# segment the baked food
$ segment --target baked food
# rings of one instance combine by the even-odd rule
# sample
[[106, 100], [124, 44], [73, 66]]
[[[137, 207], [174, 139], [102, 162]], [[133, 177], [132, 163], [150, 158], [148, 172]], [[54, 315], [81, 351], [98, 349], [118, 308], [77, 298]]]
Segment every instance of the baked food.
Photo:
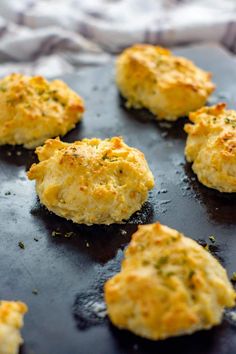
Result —
[[221, 322], [224, 307], [233, 307], [235, 302], [235, 292], [228, 278], [225, 270], [211, 254], [193, 240], [184, 236], [175, 230], [157, 223], [139, 227], [137, 232], [132, 236], [132, 240], [125, 252], [125, 258], [119, 273], [105, 283], [105, 299], [109, 316], [113, 324], [122, 329], [128, 329], [136, 334], [153, 340], [164, 339], [168, 337], [189, 334], [202, 329], [207, 329]]
[[224, 102], [211, 107], [205, 107], [195, 112], [190, 114], [189, 119], [194, 124], [186, 124], [184, 128], [188, 135], [185, 150], [186, 158], [188, 162], [193, 162], [192, 167], [200, 182], [208, 187], [216, 189], [222, 192], [236, 192], [236, 111], [232, 110], [227, 110]]
[[35, 179], [37, 192], [42, 203], [50, 210], [56, 214], [81, 224], [104, 224], [119, 223], [128, 218], [136, 211], [140, 209], [142, 205], [147, 199], [148, 192], [154, 185], [154, 179], [142, 152], [125, 144], [121, 137], [112, 137], [114, 138], [102, 140], [94, 138], [75, 142], [71, 144], [62, 142], [58, 139], [51, 139], [46, 141], [45, 145], [36, 149], [36, 153], [40, 162], [31, 166], [28, 175], [29, 179]]
[[27, 311], [27, 307], [24, 303], [20, 302], [10, 301], [0, 301], [0, 354], [18, 354], [20, 344], [22, 344], [23, 340], [20, 334], [20, 330], [23, 325], [23, 316]]
[[84, 109], [83, 100], [63, 82], [59, 80], [49, 82], [41, 76], [30, 77], [19, 74], [12, 74], [0, 80], [0, 123], [1, 127], [0, 134], [0, 145], [10, 144], [13, 145], [23, 144], [26, 148], [33, 148], [43, 143], [46, 139], [60, 135], [64, 135], [70, 130], [75, 127], [75, 124], [81, 120]]
[[188, 113], [203, 106], [215, 87], [211, 80], [211, 74], [202, 70], [196, 66], [188, 59], [174, 56], [169, 50], [156, 46], [144, 44], [138, 44], [124, 50], [118, 58], [116, 64], [116, 82], [121, 93], [127, 100], [127, 106], [137, 108], [146, 108], [152, 112], [158, 120], [168, 120], [173, 121], [180, 117], [188, 115]]

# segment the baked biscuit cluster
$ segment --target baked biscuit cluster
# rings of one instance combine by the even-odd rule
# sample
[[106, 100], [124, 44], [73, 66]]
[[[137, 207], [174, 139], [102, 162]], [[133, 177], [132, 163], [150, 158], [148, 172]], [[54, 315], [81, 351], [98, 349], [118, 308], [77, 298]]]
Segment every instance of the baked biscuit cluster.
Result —
[[139, 150], [130, 147], [123, 142], [122, 138], [114, 137], [114, 138], [102, 140], [98, 139], [85, 139], [70, 144], [62, 142], [57, 139], [47, 141], [44, 146], [36, 149], [37, 154], [40, 162], [33, 165], [28, 173], [28, 178], [36, 180], [36, 189], [42, 203], [50, 210], [56, 214], [71, 220], [77, 223], [92, 224], [104, 224], [119, 223], [129, 218], [135, 211], [139, 210], [147, 198], [149, 190], [153, 188], [154, 184], [154, 179], [143, 154]]
[[22, 344], [23, 340], [20, 334], [20, 330], [23, 325], [23, 316], [27, 311], [27, 307], [24, 303], [20, 302], [8, 301], [0, 301], [0, 354], [17, 354], [19, 349], [20, 344]]
[[156, 223], [139, 227], [138, 231], [133, 235], [130, 243], [125, 252], [125, 256], [120, 272], [105, 283], [105, 298], [110, 319], [117, 326], [122, 329], [128, 329], [138, 335], [155, 340], [186, 334], [190, 334], [198, 330], [207, 329], [221, 322], [224, 308], [234, 306], [235, 300], [235, 292], [227, 276], [226, 272], [216, 259], [207, 251], [193, 240], [168, 227]]
[[[29, 180], [36, 180], [36, 190], [41, 202], [52, 212], [76, 223], [87, 225], [121, 223], [142, 207], [154, 185], [154, 179], [143, 153], [129, 146], [119, 137], [102, 140], [96, 138], [66, 143], [58, 139], [47, 139], [59, 135], [63, 136], [81, 120], [84, 109], [84, 101], [63, 82], [59, 80], [49, 82], [42, 77], [28, 77], [17, 73], [0, 80], [0, 144], [22, 145], [27, 148], [39, 147], [35, 150], [40, 162], [32, 165], [28, 173]], [[139, 227], [126, 251], [121, 271], [105, 283], [105, 299], [110, 320], [119, 328], [127, 329], [143, 337], [155, 340], [191, 333], [203, 329], [207, 329], [221, 322], [224, 308], [235, 306], [235, 292], [223, 268], [214, 257], [195, 242], [176, 231], [157, 223]], [[175, 56], [168, 50], [157, 46], [141, 44], [128, 48], [118, 57], [116, 65], [116, 82], [121, 93], [126, 99], [127, 107], [146, 108], [154, 114], [157, 120], [175, 120], [190, 113], [189, 118], [192, 124], [186, 124], [184, 129], [188, 133], [185, 154], [200, 182], [221, 192], [236, 192], [236, 111], [226, 109], [225, 104], [201, 108], [215, 88], [210, 73], [204, 71], [185, 58]], [[24, 303], [0, 301], [0, 354], [17, 354], [22, 340], [20, 330], [27, 307]]]
[[185, 130], [188, 134], [188, 136], [185, 151], [187, 161], [193, 162], [192, 167], [193, 171], [197, 174], [199, 181], [208, 187], [216, 189], [222, 192], [236, 192], [236, 111], [232, 110], [227, 110], [225, 104], [221, 103], [215, 106], [202, 108], [196, 112], [191, 113], [189, 117], [190, 121], [194, 124], [185, 124]]
[[137, 108], [146, 108], [152, 112], [158, 120], [168, 120], [173, 121], [180, 117], [186, 116], [191, 112], [203, 106], [215, 87], [211, 80], [211, 74], [195, 66], [190, 60], [180, 57], [174, 56], [169, 50], [156, 46], [143, 44], [139, 44], [127, 49], [118, 57], [116, 65], [116, 82], [121, 93], [127, 100], [127, 106]]
[[10, 144], [15, 145], [21, 144], [30, 149], [40, 145], [48, 138], [60, 135], [62, 136], [75, 127], [76, 123], [81, 120], [84, 109], [83, 100], [62, 81], [56, 80], [49, 82], [41, 76], [29, 77], [19, 74], [13, 74], [0, 80], [0, 127], [0, 145]]

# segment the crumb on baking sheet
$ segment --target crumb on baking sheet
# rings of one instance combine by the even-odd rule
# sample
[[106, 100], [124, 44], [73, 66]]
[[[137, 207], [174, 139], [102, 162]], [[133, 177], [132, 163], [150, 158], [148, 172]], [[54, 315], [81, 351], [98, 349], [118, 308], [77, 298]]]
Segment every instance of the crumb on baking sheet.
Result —
[[55, 230], [53, 230], [51, 234], [53, 237], [61, 235], [61, 233]]

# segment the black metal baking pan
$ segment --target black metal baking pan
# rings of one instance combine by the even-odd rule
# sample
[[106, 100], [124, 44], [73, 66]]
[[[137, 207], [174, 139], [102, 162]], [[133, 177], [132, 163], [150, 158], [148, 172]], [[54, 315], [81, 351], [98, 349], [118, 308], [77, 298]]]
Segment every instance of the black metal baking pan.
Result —
[[[193, 335], [170, 339], [156, 343], [139, 338], [125, 331], [120, 331], [113, 327], [104, 315], [103, 290], [103, 282], [119, 270], [123, 252], [138, 224], [159, 221], [184, 233], [204, 244], [208, 243], [210, 250], [228, 270], [230, 276], [236, 269], [236, 196], [231, 194], [221, 194], [200, 184], [191, 170], [191, 166], [185, 162], [184, 149], [186, 136], [182, 128], [187, 119], [182, 119], [173, 124], [155, 122], [148, 111], [126, 110], [114, 84], [114, 71], [113, 65], [83, 70], [76, 75], [70, 75], [63, 78], [71, 87], [85, 98], [86, 112], [83, 121], [63, 139], [70, 142], [87, 137], [96, 137], [103, 138], [121, 135], [128, 144], [143, 151], [155, 177], [156, 185], [144, 207], [129, 220], [127, 224], [106, 226], [80, 226], [53, 215], [40, 205], [34, 190], [34, 183], [27, 180], [26, 171], [36, 159], [33, 151], [27, 151], [20, 147], [0, 147], [0, 299], [20, 299], [28, 304], [30, 312], [26, 315], [23, 333], [25, 342], [21, 350], [21, 354], [165, 354], [171, 353], [214, 354], [236, 354], [236, 327], [230, 316], [226, 316], [222, 324], [209, 331], [203, 331]], [[192, 59], [201, 67], [212, 72], [217, 88], [209, 103], [226, 101], [230, 107], [235, 108], [236, 96], [236, 62], [231, 56], [218, 47], [209, 45], [177, 49], [177, 53]], [[215, 235], [216, 242], [212, 244], [209, 239], [209, 235]], [[23, 242], [25, 249], [19, 248], [19, 242]]]

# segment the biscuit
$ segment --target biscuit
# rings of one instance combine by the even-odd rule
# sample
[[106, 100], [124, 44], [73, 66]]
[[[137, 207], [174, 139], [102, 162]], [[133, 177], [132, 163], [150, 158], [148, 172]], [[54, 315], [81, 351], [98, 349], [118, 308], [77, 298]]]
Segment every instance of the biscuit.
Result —
[[215, 106], [209, 107], [205, 107], [195, 112], [190, 114], [189, 119], [194, 124], [186, 124], [184, 128], [188, 135], [185, 150], [186, 160], [193, 163], [192, 168], [196, 174], [200, 182], [208, 187], [216, 189], [221, 192], [236, 192], [236, 111], [232, 110], [227, 110], [225, 103], [220, 103]]
[[71, 144], [63, 142], [57, 139], [46, 141], [45, 145], [36, 149], [37, 154], [40, 162], [32, 165], [28, 173], [28, 178], [36, 180], [36, 190], [41, 202], [51, 211], [60, 216], [80, 224], [103, 224], [120, 223], [124, 220], [128, 219], [135, 211], [139, 210], [147, 198], [148, 192], [154, 185], [154, 179], [142, 152], [125, 144], [121, 138], [117, 137], [112, 137], [114, 138], [102, 140], [94, 138], [75, 142]]
[[23, 316], [28, 311], [27, 307], [24, 303], [20, 302], [10, 301], [0, 301], [0, 354], [18, 354], [20, 344], [22, 344], [23, 340], [20, 334], [20, 330], [23, 325]]
[[211, 254], [193, 240], [186, 237], [177, 231], [157, 223], [139, 227], [137, 232], [132, 236], [132, 240], [125, 252], [125, 256], [120, 272], [105, 283], [105, 298], [108, 314], [113, 324], [121, 329], [127, 329], [140, 336], [154, 340], [164, 339], [169, 337], [190, 334], [198, 330], [208, 329], [221, 322], [224, 308], [234, 306], [235, 300], [235, 292], [228, 278], [225, 270]]
[[196, 66], [189, 60], [182, 57], [175, 57], [169, 50], [156, 46], [144, 44], [138, 44], [124, 50], [117, 60], [116, 65], [116, 83], [123, 97], [127, 98], [127, 107], [142, 108], [146, 108], [152, 112], [158, 120], [168, 120], [173, 121], [180, 117], [186, 116], [190, 112], [203, 106], [215, 87], [211, 80], [211, 74], [202, 70]]
[[43, 143], [46, 139], [60, 135], [64, 135], [70, 130], [74, 128], [77, 122], [81, 120], [84, 109], [84, 104], [82, 99], [63, 82], [59, 80], [49, 82], [41, 76], [30, 77], [19, 74], [12, 74], [0, 80], [0, 123], [1, 127], [0, 132], [0, 145], [10, 144], [13, 145], [22, 145], [27, 148], [33, 148]]

